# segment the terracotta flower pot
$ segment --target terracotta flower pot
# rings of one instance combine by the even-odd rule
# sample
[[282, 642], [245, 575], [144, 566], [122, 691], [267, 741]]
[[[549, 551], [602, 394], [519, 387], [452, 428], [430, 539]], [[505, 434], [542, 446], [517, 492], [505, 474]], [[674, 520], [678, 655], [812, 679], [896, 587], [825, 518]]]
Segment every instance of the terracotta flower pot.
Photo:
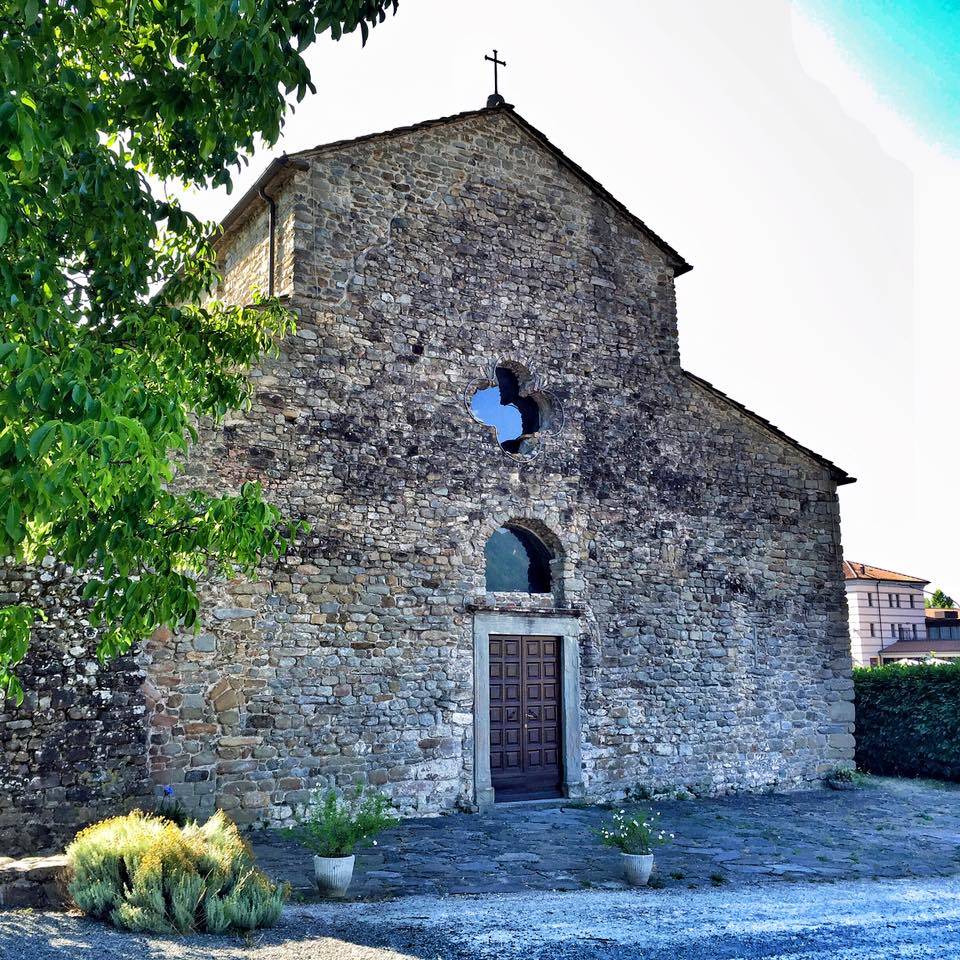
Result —
[[342, 857], [314, 857], [314, 866], [317, 885], [321, 892], [329, 896], [344, 896], [351, 882], [355, 863], [355, 855]]
[[622, 853], [622, 861], [625, 878], [629, 884], [637, 886], [646, 885], [651, 873], [654, 861], [654, 854], [641, 855]]

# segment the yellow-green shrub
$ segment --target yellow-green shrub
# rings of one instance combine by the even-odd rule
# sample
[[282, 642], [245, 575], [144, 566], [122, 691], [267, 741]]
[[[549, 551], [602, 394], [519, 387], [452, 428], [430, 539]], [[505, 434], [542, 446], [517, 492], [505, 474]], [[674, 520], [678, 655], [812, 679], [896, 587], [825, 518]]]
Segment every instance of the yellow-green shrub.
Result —
[[166, 933], [196, 931], [220, 933], [233, 929], [245, 930], [274, 925], [280, 914], [285, 893], [255, 867], [253, 853], [240, 836], [235, 826], [219, 811], [203, 825], [191, 822], [182, 827], [135, 810], [127, 815], [102, 821], [80, 832], [66, 850], [71, 873], [68, 889], [80, 910], [130, 930]]

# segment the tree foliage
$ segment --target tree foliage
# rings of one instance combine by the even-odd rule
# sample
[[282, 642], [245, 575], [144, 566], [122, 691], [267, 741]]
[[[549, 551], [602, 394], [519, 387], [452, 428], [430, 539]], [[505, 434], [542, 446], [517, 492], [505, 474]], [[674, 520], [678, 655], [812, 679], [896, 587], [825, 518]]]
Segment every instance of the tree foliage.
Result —
[[[230, 186], [232, 170], [245, 162], [257, 136], [276, 142], [289, 100], [314, 90], [301, 53], [328, 30], [332, 38], [382, 22], [393, 0], [5, 0], [0, 8], [0, 389], [0, 555], [31, 563], [47, 555], [92, 572], [86, 591], [94, 622], [103, 628], [97, 654], [116, 655], [163, 624], [192, 626], [199, 610], [194, 575], [211, 569], [228, 575], [251, 572], [262, 559], [280, 555], [296, 532], [250, 483], [228, 496], [170, 489], [177, 461], [195, 435], [195, 417], [217, 418], [247, 402], [246, 369], [290, 328], [290, 318], [277, 302], [253, 298], [249, 307], [229, 306], [206, 298], [218, 274], [210, 227], [150, 187], [148, 176], [177, 179], [187, 186]], [[15, 669], [26, 653], [36, 611], [22, 605], [0, 607], [0, 689], [22, 699]]]
[[956, 604], [952, 597], [948, 596], [942, 589], [937, 588], [930, 597], [927, 598], [925, 604], [927, 608], [955, 608]]

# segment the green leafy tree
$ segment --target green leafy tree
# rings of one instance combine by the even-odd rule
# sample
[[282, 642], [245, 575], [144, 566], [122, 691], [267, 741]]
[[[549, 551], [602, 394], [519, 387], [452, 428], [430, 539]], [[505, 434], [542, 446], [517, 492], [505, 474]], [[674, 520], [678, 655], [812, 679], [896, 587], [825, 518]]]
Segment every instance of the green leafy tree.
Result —
[[941, 589], [937, 588], [932, 595], [927, 598], [925, 602], [926, 607], [931, 608], [955, 608], [956, 604], [953, 599], [949, 596]]
[[[0, 468], [0, 554], [28, 564], [49, 555], [88, 572], [93, 622], [102, 628], [98, 656], [115, 656], [162, 625], [192, 627], [199, 611], [195, 575], [251, 573], [262, 560], [280, 556], [297, 532], [251, 483], [230, 496], [170, 489], [177, 462], [195, 436], [196, 417], [218, 418], [248, 402], [248, 366], [289, 330], [290, 318], [277, 302], [254, 299], [248, 307], [206, 301], [218, 272], [210, 227], [151, 189], [148, 176], [195, 186], [231, 186], [231, 170], [245, 163], [257, 136], [276, 142], [288, 103], [314, 89], [301, 53], [328, 30], [332, 38], [382, 22], [394, 0], [6, 0], [0, 7]], [[19, 604], [0, 608], [0, 690], [22, 700], [15, 670], [26, 654], [37, 611]]]

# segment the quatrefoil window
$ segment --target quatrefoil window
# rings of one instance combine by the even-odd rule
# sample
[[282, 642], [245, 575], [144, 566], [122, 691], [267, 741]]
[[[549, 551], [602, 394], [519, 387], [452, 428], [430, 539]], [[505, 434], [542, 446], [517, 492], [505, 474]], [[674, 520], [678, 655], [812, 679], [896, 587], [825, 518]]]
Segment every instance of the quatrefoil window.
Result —
[[517, 364], [499, 364], [494, 367], [490, 379], [473, 383], [470, 410], [475, 419], [495, 431], [498, 443], [504, 451], [520, 458], [528, 458], [534, 455], [544, 434], [555, 432], [559, 424], [558, 405], [549, 394], [536, 388], [529, 373]]

